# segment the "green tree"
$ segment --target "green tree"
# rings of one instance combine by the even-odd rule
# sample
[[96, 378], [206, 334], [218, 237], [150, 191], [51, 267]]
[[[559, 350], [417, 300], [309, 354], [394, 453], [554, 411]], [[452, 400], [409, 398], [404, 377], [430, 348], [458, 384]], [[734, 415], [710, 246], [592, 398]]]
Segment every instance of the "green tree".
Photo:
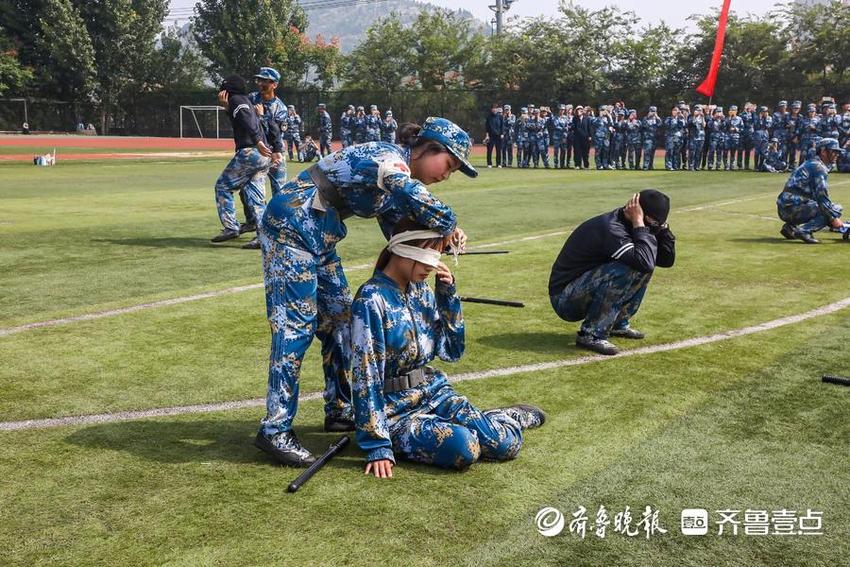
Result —
[[466, 66], [473, 68], [484, 58], [483, 48], [485, 43], [483, 35], [473, 29], [470, 20], [455, 12], [442, 9], [422, 11], [412, 26], [413, 31], [409, 34], [413, 41], [413, 58], [411, 62], [420, 85], [425, 89], [442, 88], [464, 84]]
[[17, 49], [13, 46], [11, 41], [8, 39], [4, 28], [0, 25], [0, 96], [3, 96], [10, 92], [16, 93], [22, 91], [33, 76], [32, 70], [24, 65], [19, 61]]
[[378, 20], [367, 30], [365, 40], [359, 44], [345, 60], [343, 75], [346, 89], [378, 89], [390, 95], [402, 87], [402, 81], [414, 73], [413, 59], [414, 55], [412, 46], [413, 36], [411, 29], [403, 26], [397, 14], [392, 13], [386, 17]]
[[195, 90], [203, 88], [206, 74], [205, 62], [198, 49], [190, 30], [187, 34], [180, 28], [173, 26], [163, 31], [159, 38], [159, 46], [152, 54], [149, 70], [146, 77], [146, 91], [166, 91], [170, 92]]
[[39, 70], [39, 74], [54, 90], [54, 98], [71, 101], [83, 101], [92, 98], [96, 89], [96, 75], [95, 52], [89, 31], [80, 12], [71, 0], [48, 0], [38, 19], [41, 31], [37, 39], [37, 46], [46, 63]]
[[214, 82], [234, 73], [249, 77], [256, 73], [259, 66], [273, 66], [281, 72], [283, 85], [300, 85], [308, 64], [309, 42], [304, 35], [308, 22], [305, 12], [295, 0], [202, 0], [196, 4], [197, 15], [193, 20], [194, 34], [201, 52], [208, 61], [208, 72]]

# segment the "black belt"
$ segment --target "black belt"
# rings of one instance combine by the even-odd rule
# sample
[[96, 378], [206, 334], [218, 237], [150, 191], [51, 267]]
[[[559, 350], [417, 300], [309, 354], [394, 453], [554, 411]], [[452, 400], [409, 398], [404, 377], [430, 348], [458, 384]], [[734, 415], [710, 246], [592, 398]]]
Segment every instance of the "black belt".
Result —
[[384, 393], [391, 393], [406, 390], [415, 387], [428, 380], [434, 374], [434, 370], [431, 367], [425, 366], [410, 372], [386, 379], [384, 383]]
[[306, 170], [317, 189], [322, 199], [336, 210], [341, 219], [346, 219], [354, 214], [345, 202], [335, 185], [331, 182], [323, 171], [318, 166], [318, 164], [314, 164]]

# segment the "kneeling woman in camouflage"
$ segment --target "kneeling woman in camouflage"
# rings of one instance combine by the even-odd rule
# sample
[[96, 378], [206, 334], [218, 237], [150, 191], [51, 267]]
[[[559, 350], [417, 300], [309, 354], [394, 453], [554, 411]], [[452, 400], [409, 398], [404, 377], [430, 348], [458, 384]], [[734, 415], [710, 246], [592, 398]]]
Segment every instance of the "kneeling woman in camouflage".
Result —
[[[520, 405], [481, 412], [449, 385], [446, 374], [426, 365], [437, 356], [446, 361], [456, 361], [462, 356], [464, 348], [464, 324], [452, 272], [439, 260], [446, 239], [439, 233], [402, 221], [380, 257], [373, 277], [360, 288], [352, 307], [352, 392], [358, 445], [367, 453], [366, 473], [381, 478], [391, 477], [397, 457], [447, 468], [464, 469], [479, 459], [508, 460], [516, 457], [523, 442], [522, 429], [541, 426], [546, 414], [534, 406]], [[431, 273], [436, 273], [436, 295], [425, 281]]]

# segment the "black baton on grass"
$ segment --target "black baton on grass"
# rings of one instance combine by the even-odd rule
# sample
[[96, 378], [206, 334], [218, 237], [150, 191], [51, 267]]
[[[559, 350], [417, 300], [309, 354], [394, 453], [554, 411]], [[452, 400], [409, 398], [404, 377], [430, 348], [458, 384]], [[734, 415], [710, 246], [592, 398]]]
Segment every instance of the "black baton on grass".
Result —
[[[474, 255], [488, 255], [509, 254], [511, 251], [503, 250], [495, 250], [491, 251], [474, 251], [460, 252], [457, 256]], [[443, 253], [449, 255], [453, 255], [453, 252], [449, 250]]]
[[479, 298], [462, 296], [458, 298], [464, 302], [485, 304], [502, 306], [519, 308], [523, 308], [525, 307], [524, 303], [518, 302], [509, 301], [492, 299], [484, 298]]
[[831, 375], [822, 375], [822, 382], [829, 383], [846, 386], [850, 386], [850, 378], [843, 377]]
[[334, 456], [347, 446], [350, 441], [349, 435], [343, 435], [337, 439], [334, 443], [330, 445], [326, 452], [322, 455], [288, 486], [288, 491], [294, 493], [305, 483], [319, 470]]

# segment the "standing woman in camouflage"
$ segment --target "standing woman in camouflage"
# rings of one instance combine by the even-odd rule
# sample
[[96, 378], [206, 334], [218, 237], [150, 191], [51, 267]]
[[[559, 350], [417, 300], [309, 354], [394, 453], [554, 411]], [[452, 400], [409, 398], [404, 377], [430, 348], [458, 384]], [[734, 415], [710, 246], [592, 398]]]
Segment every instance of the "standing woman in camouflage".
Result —
[[381, 123], [380, 127], [381, 129], [381, 141], [389, 143], [395, 143], [396, 139], [396, 133], [398, 129], [398, 122], [393, 118], [393, 114], [391, 110], [387, 110], [385, 114], [385, 118]]
[[327, 111], [325, 103], [318, 103], [319, 125], [320, 140], [319, 151], [322, 157], [331, 153], [331, 144], [333, 129], [331, 116]]
[[366, 135], [365, 142], [376, 142], [381, 140], [381, 117], [377, 105], [371, 105], [370, 110], [370, 114], [365, 117]]
[[351, 216], [376, 217], [386, 236], [401, 219], [411, 219], [442, 236], [454, 249], [464, 249], [467, 236], [458, 228], [454, 212], [434, 196], [426, 186], [449, 178], [458, 169], [472, 178], [478, 174], [467, 159], [472, 145], [469, 135], [447, 119], [431, 117], [422, 125], [404, 124], [399, 133], [399, 145], [377, 142], [355, 145], [327, 156], [285, 185], [283, 192], [270, 201], [258, 232], [263, 254], [267, 314], [272, 332], [266, 417], [262, 421], [255, 443], [281, 463], [294, 466], [308, 466], [315, 458], [301, 445], [292, 428], [298, 402], [298, 381], [302, 360], [314, 336], [321, 340], [325, 387], [325, 431], [346, 431], [354, 428], [350, 396], [350, 310], [352, 299], [335, 245], [348, 233], [343, 220]]
[[[445, 373], [427, 365], [436, 357], [446, 361], [458, 361], [464, 352], [464, 321], [453, 275], [440, 260], [445, 241], [441, 234], [406, 220], [396, 225], [393, 236], [379, 258], [372, 278], [360, 288], [352, 308], [352, 390], [356, 421], [356, 440], [366, 455], [365, 473], [380, 478], [389, 478], [398, 458], [454, 469], [463, 470], [481, 458], [492, 460], [508, 460], [516, 457], [523, 443], [523, 430], [544, 424], [545, 414], [538, 408], [527, 404], [482, 411], [452, 388]], [[436, 294], [426, 281], [433, 272]]]
[[355, 107], [349, 104], [346, 110], [341, 116], [340, 121], [340, 136], [343, 149], [354, 144], [354, 123]]

